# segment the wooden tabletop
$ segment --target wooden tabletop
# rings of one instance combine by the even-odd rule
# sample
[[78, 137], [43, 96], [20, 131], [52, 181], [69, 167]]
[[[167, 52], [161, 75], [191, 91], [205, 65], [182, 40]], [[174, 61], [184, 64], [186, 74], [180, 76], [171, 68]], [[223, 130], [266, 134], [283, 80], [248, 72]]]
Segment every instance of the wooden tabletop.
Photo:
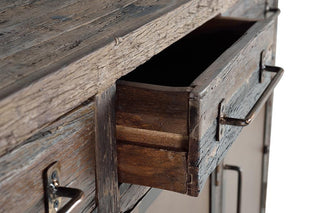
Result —
[[224, 11], [238, 0], [211, 0], [207, 1], [195, 0], [100, 0], [52, 0], [24, 1], [0, 1], [0, 156], [12, 149], [39, 129], [47, 125], [96, 94], [111, 86], [117, 79], [126, 74], [162, 50], [211, 18]]

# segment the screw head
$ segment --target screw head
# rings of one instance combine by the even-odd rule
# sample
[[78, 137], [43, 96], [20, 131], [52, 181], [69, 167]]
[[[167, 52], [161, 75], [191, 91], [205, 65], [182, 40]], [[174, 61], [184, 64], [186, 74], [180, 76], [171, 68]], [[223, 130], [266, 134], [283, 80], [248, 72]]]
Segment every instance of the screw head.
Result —
[[57, 200], [55, 200], [53, 205], [55, 210], [57, 211], [59, 206], [59, 201]]

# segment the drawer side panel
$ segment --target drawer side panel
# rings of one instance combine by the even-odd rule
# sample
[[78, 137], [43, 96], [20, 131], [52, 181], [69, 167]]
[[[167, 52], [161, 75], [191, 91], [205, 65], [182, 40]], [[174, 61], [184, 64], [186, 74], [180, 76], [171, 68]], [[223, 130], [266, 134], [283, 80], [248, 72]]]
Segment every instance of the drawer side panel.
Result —
[[[215, 62], [207, 69], [212, 69], [207, 73], [218, 73], [215, 78], [205, 85], [201, 85], [201, 79], [194, 82], [196, 86], [192, 94], [189, 104], [190, 106], [190, 130], [188, 164], [190, 173], [192, 177], [188, 187], [189, 193], [196, 196], [201, 189], [206, 179], [215, 168], [217, 164], [223, 157], [241, 130], [241, 128], [237, 127], [226, 126], [224, 136], [221, 141], [216, 141], [215, 135], [217, 126], [218, 107], [222, 99], [226, 99], [227, 107], [229, 106], [233, 112], [232, 116], [238, 118], [243, 117], [251, 108], [262, 93], [267, 83], [259, 84], [259, 70], [260, 54], [262, 50], [266, 50], [269, 64], [271, 59], [272, 51], [275, 15], [273, 18], [259, 22], [252, 27], [242, 39], [229, 49]], [[235, 104], [231, 104], [233, 100], [237, 100]], [[205, 78], [209, 76], [204, 75]]]

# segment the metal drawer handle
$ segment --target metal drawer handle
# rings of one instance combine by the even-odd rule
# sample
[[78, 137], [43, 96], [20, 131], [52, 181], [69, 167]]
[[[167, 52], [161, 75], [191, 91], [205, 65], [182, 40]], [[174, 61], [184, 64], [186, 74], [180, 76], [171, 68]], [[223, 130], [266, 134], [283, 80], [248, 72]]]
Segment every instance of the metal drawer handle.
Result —
[[240, 167], [239, 166], [229, 165], [224, 165], [224, 170], [227, 170], [236, 171], [238, 176], [238, 180], [237, 197], [237, 208], [236, 212], [239, 213], [241, 212], [241, 201], [242, 195], [241, 197], [242, 191], [242, 172]]
[[[81, 201], [84, 198], [84, 194], [82, 190], [74, 188], [63, 187], [59, 185], [60, 173], [60, 166], [59, 162], [56, 162], [46, 169], [44, 177], [45, 187], [46, 197], [45, 195], [46, 205], [46, 212], [49, 213], [68, 213], [72, 211]], [[71, 198], [71, 200], [66, 204], [60, 208], [61, 202], [61, 198], [64, 197]]]
[[221, 112], [219, 120], [220, 124], [230, 125], [239, 126], [246, 126], [250, 124], [254, 119], [261, 108], [265, 103], [273, 91], [275, 87], [281, 78], [284, 72], [282, 68], [274, 66], [265, 66], [262, 71], [275, 72], [276, 74], [271, 81], [263, 93], [253, 107], [249, 112], [244, 119], [226, 117]]

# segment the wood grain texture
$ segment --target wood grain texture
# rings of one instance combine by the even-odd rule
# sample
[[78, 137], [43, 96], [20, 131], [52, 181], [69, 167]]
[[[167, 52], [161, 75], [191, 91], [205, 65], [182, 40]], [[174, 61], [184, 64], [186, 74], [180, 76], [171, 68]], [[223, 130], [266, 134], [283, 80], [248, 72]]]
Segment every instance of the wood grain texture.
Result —
[[187, 179], [186, 162], [187, 152], [178, 152], [139, 146], [123, 143], [118, 141], [117, 147], [118, 151], [118, 162], [119, 182], [125, 182], [142, 185], [174, 191], [182, 193], [186, 193], [187, 191], [186, 185]]
[[95, 97], [95, 122], [96, 140], [95, 147], [96, 169], [96, 195], [98, 204], [98, 208], [99, 212], [118, 213], [120, 208], [119, 201], [118, 181], [117, 160], [116, 140], [115, 136], [116, 132], [115, 125], [115, 101], [116, 89], [115, 85], [104, 92], [100, 94]]
[[116, 127], [117, 139], [118, 140], [125, 141], [129, 141], [134, 144], [148, 146], [156, 148], [162, 148], [175, 150], [186, 151], [188, 150], [188, 136], [185, 136], [180, 134], [163, 132], [143, 129], [117, 125]]
[[[189, 141], [189, 153], [188, 157], [189, 163], [189, 172], [192, 176], [190, 186], [189, 184], [190, 193], [197, 195], [202, 186], [209, 174], [213, 171], [214, 167], [208, 168], [205, 166], [203, 172], [201, 169], [202, 165], [210, 165], [208, 162], [212, 162], [212, 159], [219, 158], [223, 152], [218, 152], [223, 146], [217, 145], [220, 143], [215, 140], [214, 135], [211, 135], [207, 132], [215, 131], [216, 125], [216, 119], [218, 115], [218, 106], [222, 99], [226, 99], [227, 103], [243, 83], [248, 81], [249, 77], [255, 72], [259, 71], [260, 54], [262, 50], [266, 50], [269, 63], [272, 57], [272, 49], [274, 29], [274, 19], [278, 16], [275, 14], [269, 18], [258, 22], [250, 28], [246, 34], [234, 45], [230, 48], [217, 60], [200, 76], [193, 82], [194, 88], [191, 93], [189, 105], [190, 106], [189, 125], [190, 130]], [[215, 76], [212, 81], [208, 76]], [[232, 138], [229, 143], [231, 144], [234, 139]], [[207, 140], [210, 135], [210, 142]], [[256, 90], [257, 94], [259, 94], [259, 90]], [[250, 99], [247, 103], [251, 103]], [[235, 105], [235, 109], [239, 108]], [[248, 109], [251, 105], [247, 105]]]
[[[248, 111], [264, 89], [261, 85], [249, 84], [249, 80], [252, 75], [256, 75], [253, 82], [258, 83], [258, 77], [261, 51], [266, 50], [266, 62], [272, 60], [273, 47], [274, 23], [277, 13], [252, 25], [252, 22], [227, 18], [220, 18], [216, 21], [210, 22], [200, 28], [200, 34], [218, 26], [223, 26], [220, 30], [230, 29], [238, 31], [235, 35], [250, 27], [248, 31], [230, 47], [225, 47], [226, 49], [214, 62], [193, 81], [190, 87], [159, 86], [140, 83], [120, 82], [118, 86], [117, 116], [119, 129], [117, 138], [138, 146], [148, 147], [169, 150], [180, 146], [181, 141], [171, 135], [171, 137], [165, 132], [173, 128], [179, 131], [179, 126], [172, 125], [167, 128], [158, 128], [158, 121], [164, 117], [170, 122], [179, 117], [182, 123], [187, 121], [188, 123], [180, 126], [189, 128], [185, 134], [189, 137], [189, 149], [185, 149], [188, 153], [188, 191], [189, 195], [197, 196], [201, 189], [206, 179], [214, 169], [216, 164], [212, 163], [214, 158], [219, 160], [229, 146], [224, 146], [215, 141], [215, 132], [218, 107], [222, 99], [226, 99], [227, 104], [236, 93], [240, 101], [246, 103], [243, 109]], [[139, 162], [134, 166], [136, 173], [144, 173], [145, 166]], [[165, 63], [165, 53], [161, 57], [152, 59], [157, 64]], [[250, 95], [250, 89], [255, 86], [250, 100], [244, 99], [246, 92]], [[123, 176], [121, 180], [131, 183], [138, 183], [132, 181], [132, 177]], [[225, 143], [230, 145], [236, 137], [226, 137]], [[171, 139], [171, 143], [161, 140], [161, 136]], [[166, 52], [168, 57], [173, 56], [167, 47]], [[152, 122], [145, 118], [146, 114], [153, 118]], [[151, 59], [147, 67], [152, 71]], [[190, 110], [187, 117], [183, 111]], [[233, 115], [241, 118], [241, 113]], [[233, 105], [235, 111], [240, 107]], [[144, 182], [139, 182], [145, 185], [149, 185]], [[138, 81], [144, 79], [137, 77]], [[194, 38], [190, 35], [187, 39]], [[122, 167], [122, 161], [118, 165]], [[132, 80], [136, 79], [131, 75]], [[184, 103], [189, 100], [189, 104]], [[132, 115], [136, 116], [134, 120]], [[144, 129], [153, 129], [151, 131]], [[175, 44], [176, 48], [180, 47]]]
[[[232, 144], [236, 139], [242, 128], [243, 127], [228, 126], [227, 124], [225, 127], [225, 132], [223, 137], [221, 141], [216, 141], [216, 126], [217, 124], [215, 120], [213, 124], [202, 137], [199, 143], [198, 159], [195, 164], [190, 164], [189, 171], [194, 174], [196, 174], [192, 180], [199, 185], [196, 187], [190, 187], [191, 191], [189, 192], [192, 194], [197, 195], [202, 187], [206, 180], [219, 162], [223, 159], [228, 150]], [[227, 109], [226, 114], [231, 117], [235, 117], [239, 118], [244, 117], [247, 113], [252, 107], [260, 96], [268, 84], [270, 80], [270, 74], [264, 83], [259, 83], [259, 73], [257, 69], [245, 84], [240, 87], [230, 98], [227, 105]], [[270, 58], [269, 61], [271, 63]]]
[[117, 84], [117, 94], [116, 115], [117, 125], [121, 125], [129, 127], [145, 129], [180, 134], [183, 136], [188, 136], [187, 120], [188, 114], [188, 97], [189, 95], [188, 88], [181, 88], [167, 87], [120, 81]]
[[[224, 11], [232, 5], [236, 0], [221, 1], [217, 0], [205, 1], [196, 0], [188, 1], [171, 1], [165, 0], [153, 2], [139, 0], [121, 7], [112, 13], [93, 19], [67, 31], [62, 34], [51, 39], [26, 48], [0, 60], [1, 73], [2, 87], [0, 91], [0, 156], [12, 150], [23, 141], [37, 131], [97, 93], [103, 91], [114, 83], [116, 79], [132, 70], [139, 65], [209, 19]], [[97, 4], [97, 9], [102, 5]], [[4, 16], [3, 20], [7, 20]]]
[[123, 183], [119, 186], [120, 196], [120, 212], [130, 212], [143, 197], [149, 192], [151, 188], [150, 187], [140, 186], [141, 185], [127, 184]]
[[[86, 104], [71, 112], [58, 120], [53, 124], [45, 128], [25, 141], [16, 149], [0, 158], [0, 204], [1, 208], [0, 212], [45, 212], [43, 196], [44, 196], [43, 181], [43, 170], [56, 161], [60, 161], [61, 165], [61, 178], [60, 182], [62, 186], [78, 188], [84, 191], [85, 198], [73, 212], [90, 212], [95, 206], [95, 168], [94, 145], [94, 115], [93, 113], [94, 107], [92, 103], [86, 103]], [[69, 199], [63, 198], [63, 205]]]
[[[253, 19], [260, 19], [264, 18], [266, 7], [266, 3], [268, 0], [239, 0], [238, 2], [231, 7], [230, 6], [229, 10], [222, 14], [223, 16], [238, 17]], [[271, 1], [273, 1], [274, 0], [269, 0]]]

